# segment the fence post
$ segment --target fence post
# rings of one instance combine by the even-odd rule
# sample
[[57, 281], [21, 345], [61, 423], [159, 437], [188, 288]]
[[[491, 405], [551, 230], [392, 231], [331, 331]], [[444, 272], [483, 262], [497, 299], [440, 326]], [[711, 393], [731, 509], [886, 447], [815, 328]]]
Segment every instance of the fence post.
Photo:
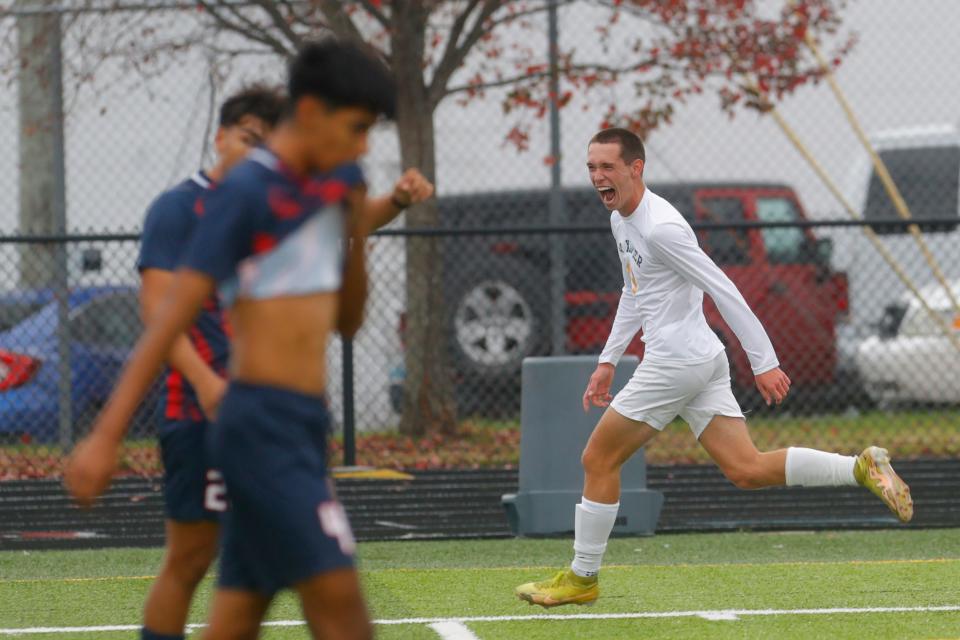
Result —
[[[566, 209], [562, 191], [560, 117], [559, 113], [558, 24], [557, 8], [559, 0], [550, 0], [548, 14], [548, 52], [550, 79], [550, 121], [551, 185], [549, 201], [549, 218], [551, 226], [561, 226], [567, 223]], [[566, 235], [560, 235], [549, 240], [551, 305], [550, 310], [551, 340], [551, 355], [564, 355], [566, 344], [565, 295], [566, 291]]]
[[354, 360], [352, 339], [343, 338], [342, 343], [342, 370], [344, 447], [344, 466], [356, 466], [355, 424], [354, 385]]

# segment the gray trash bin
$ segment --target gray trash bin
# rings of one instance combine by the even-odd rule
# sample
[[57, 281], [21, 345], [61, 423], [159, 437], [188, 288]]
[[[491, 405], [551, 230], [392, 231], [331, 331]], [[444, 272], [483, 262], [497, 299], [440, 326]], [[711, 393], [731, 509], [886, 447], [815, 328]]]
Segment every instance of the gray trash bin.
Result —
[[[553, 535], [573, 532], [574, 510], [582, 495], [583, 475], [580, 457], [590, 434], [604, 410], [593, 407], [587, 414], [582, 411], [581, 399], [589, 378], [596, 366], [596, 357], [588, 356], [526, 358], [522, 368], [521, 445], [518, 493], [503, 495], [502, 500], [512, 531], [519, 535]], [[622, 488], [619, 513], [613, 534], [651, 535], [655, 530], [663, 500], [662, 493], [646, 489], [646, 466], [642, 449], [622, 467]], [[624, 356], [617, 368], [612, 391], [616, 392], [627, 382], [638, 364], [637, 357]]]

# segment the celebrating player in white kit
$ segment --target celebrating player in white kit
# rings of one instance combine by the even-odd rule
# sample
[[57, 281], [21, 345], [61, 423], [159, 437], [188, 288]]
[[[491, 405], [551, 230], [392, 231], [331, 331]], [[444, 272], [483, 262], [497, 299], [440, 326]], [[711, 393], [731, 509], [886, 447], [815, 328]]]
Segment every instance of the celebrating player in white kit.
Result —
[[[914, 513], [909, 488], [893, 470], [886, 450], [871, 446], [855, 457], [796, 447], [768, 452], [757, 451], [732, 391], [728, 360], [723, 345], [707, 323], [703, 311], [703, 293], [709, 294], [749, 358], [757, 387], [766, 402], [779, 404], [789, 392], [790, 380], [782, 370], [768, 335], [733, 283], [700, 248], [694, 231], [674, 206], [644, 186], [645, 151], [641, 140], [629, 130], [614, 128], [598, 132], [589, 143], [587, 167], [592, 181], [608, 211], [623, 270], [624, 286], [611, 333], [583, 397], [583, 407], [608, 407], [593, 432], [582, 455], [585, 478], [582, 502], [576, 506], [574, 556], [571, 567], [544, 581], [520, 585], [515, 592], [521, 599], [547, 607], [566, 604], [590, 604], [599, 597], [598, 571], [619, 507], [620, 467], [678, 415], [686, 421], [696, 437], [730, 481], [743, 490], [779, 485], [820, 486], [862, 485], [881, 498], [900, 520], [907, 523]], [[617, 362], [637, 332], [642, 329], [645, 348], [643, 360], [626, 386], [612, 399], [610, 390]]]

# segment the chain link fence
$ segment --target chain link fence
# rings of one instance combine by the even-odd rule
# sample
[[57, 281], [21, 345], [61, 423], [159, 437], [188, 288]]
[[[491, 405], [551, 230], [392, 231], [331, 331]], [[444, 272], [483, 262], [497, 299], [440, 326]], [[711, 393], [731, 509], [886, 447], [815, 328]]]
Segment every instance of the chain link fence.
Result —
[[[351, 349], [353, 380], [344, 387], [344, 352], [336, 339], [329, 354], [331, 404], [342, 435], [345, 394], [354, 403], [359, 462], [381, 466], [516, 464], [520, 407], [520, 368], [524, 357], [551, 355], [554, 323], [560, 323], [566, 354], [596, 354], [602, 349], [614, 317], [622, 284], [621, 264], [608, 228], [595, 222], [606, 215], [592, 190], [568, 190], [563, 193], [575, 224], [562, 228], [508, 225], [518, 211], [543, 211], [549, 191], [499, 192], [441, 199], [444, 227], [426, 231], [386, 231], [370, 241], [371, 296], [366, 322]], [[928, 312], [866, 240], [863, 224], [808, 222], [792, 190], [782, 185], [661, 184], [651, 187], [676, 202], [697, 228], [702, 246], [735, 282], [767, 330], [794, 386], [790, 398], [778, 409], [764, 408], [754, 388], [751, 370], [735, 338], [710, 301], [705, 306], [708, 322], [727, 346], [735, 391], [748, 414], [759, 447], [808, 444], [851, 453], [874, 441], [890, 447], [901, 457], [951, 457], [960, 453], [960, 358], [937, 318], [957, 332], [960, 319], [898, 220], [877, 223], [900, 268], [918, 287]], [[58, 475], [60, 459], [104, 403], [142, 327], [139, 318], [135, 266], [138, 244], [135, 236], [85, 236], [64, 241], [71, 278], [66, 299], [50, 289], [8, 288], [0, 299], [0, 423], [4, 476]], [[447, 352], [458, 422], [445, 437], [431, 434], [406, 452], [395, 434], [407, 402], [406, 375], [408, 360], [402, 263], [412, 237], [432, 236], [442, 247], [443, 326], [430, 336]], [[128, 472], [158, 472], [153, 440], [161, 415], [162, 385], [160, 381], [133, 421], [125, 463]], [[707, 461], [683, 428], [671, 428], [647, 452], [651, 462]], [[950, 280], [960, 292], [960, 260], [949, 232], [928, 235]], [[551, 246], [564, 248], [564, 298], [560, 316], [553, 316], [550, 302]], [[578, 412], [580, 398], [556, 398]], [[627, 352], [643, 355], [639, 336]], [[495, 448], [484, 460], [484, 446]]]
[[[80, 7], [37, 1], [0, 6], [0, 76], [12, 90], [0, 93], [0, 462], [0, 478], [57, 475], [64, 452], [88, 426], [139, 333], [135, 263], [143, 212], [155, 195], [211, 161], [210, 144], [218, 102], [247, 82], [283, 78], [281, 58], [218, 32], [184, 3], [143, 3], [136, 10], [112, 11], [110, 3], [89, 2]], [[734, 383], [760, 446], [807, 445], [852, 452], [875, 440], [904, 457], [956, 457], [960, 448], [960, 357], [955, 353], [960, 317], [929, 266], [826, 85], [805, 86], [777, 109], [867, 227], [855, 223], [770, 116], [741, 111], [732, 121], [709, 92], [678, 100], [672, 119], [647, 137], [647, 180], [697, 225], [702, 245], [735, 281], [766, 327], [795, 386], [791, 398], [776, 411], [760, 407], [738, 343], [708, 301], [707, 318], [729, 348]], [[504, 141], [516, 113], [504, 114], [501, 102], [511, 88], [494, 88], [476, 100], [446, 99], [434, 114], [440, 223], [436, 229], [405, 229], [402, 220], [369, 241], [371, 290], [365, 326], [348, 351], [334, 338], [329, 353], [331, 405], [342, 429], [345, 397], [353, 399], [358, 462], [382, 467], [514, 465], [518, 454], [519, 368], [524, 356], [600, 352], [612, 320], [622, 279], [606, 213], [587, 184], [583, 148], [602, 120], [591, 97], [562, 77], [559, 91], [572, 93], [554, 128], [547, 118], [533, 120], [524, 153]], [[932, 255], [954, 288], [960, 279], [957, 233], [960, 188], [959, 77], [939, 71], [930, 61], [960, 55], [953, 27], [960, 18], [960, 4], [933, 0], [905, 17], [900, 2], [881, 0], [845, 5], [842, 30], [858, 39], [835, 75], [920, 226]], [[442, 289], [443, 309], [429, 336], [444, 355], [455, 419], [444, 434], [396, 436], [411, 402], [410, 377], [413, 349], [408, 324], [408, 260], [414, 244], [438, 250], [429, 278]], [[654, 34], [642, 19], [625, 11], [616, 24], [601, 24], [607, 3], [559, 2], [557, 42], [577, 60], [629, 58], [627, 33]], [[128, 471], [153, 474], [159, 469], [154, 444], [160, 386], [135, 419], [125, 464]], [[395, 127], [383, 124], [374, 134], [365, 167], [373, 194], [388, 191], [401, 167]], [[542, 63], [549, 47], [545, 14], [531, 14], [530, 29], [504, 33], [505, 49]], [[646, 453], [652, 462], [704, 462], [706, 458], [682, 429], [670, 428]], [[64, 65], [59, 101], [63, 132], [59, 156], [45, 115], [57, 114], [45, 77], [56, 54]], [[920, 297], [912, 293], [863, 232], [872, 228]], [[627, 79], [607, 89], [624, 106], [636, 100], [633, 84]], [[466, 82], [485, 63], [469, 57], [455, 77]], [[352, 379], [343, 379], [345, 353], [352, 358]]]
[[[748, 414], [757, 445], [768, 449], [797, 444], [855, 453], [871, 442], [881, 442], [907, 457], [955, 457], [960, 441], [956, 408], [960, 402], [960, 361], [954, 342], [960, 318], [900, 221], [874, 222], [909, 285], [902, 281], [868, 241], [863, 223], [808, 221], [790, 187], [772, 184], [660, 184], [652, 187], [673, 200], [697, 228], [701, 244], [737, 285], [769, 333], [784, 368], [794, 383], [790, 398], [778, 409], [764, 407], [753, 385], [753, 375], [738, 342], [708, 299], [706, 319], [727, 347], [735, 392]], [[436, 233], [443, 248], [444, 326], [435, 336], [447, 350], [460, 423], [515, 430], [519, 427], [520, 369], [523, 357], [556, 354], [550, 339], [558, 322], [562, 329], [565, 354], [595, 354], [602, 349], [615, 314], [624, 276], [608, 227], [595, 225], [597, 217], [607, 217], [591, 190], [571, 190], [564, 193], [576, 226], [545, 232], [534, 226], [511, 230], [502, 226], [523, 211], [545, 211], [547, 190], [464, 196], [442, 202], [448, 227]], [[374, 306], [357, 341], [356, 356], [361, 428], [394, 428], [404, 407], [404, 316]], [[648, 460], [660, 463], [708, 461], [683, 428], [671, 428], [647, 449]], [[960, 291], [960, 264], [951, 232], [929, 233], [927, 240], [954, 289]], [[566, 257], [562, 313], [553, 317], [550, 304], [551, 248], [560, 244]], [[374, 265], [402, 256], [406, 232], [378, 238], [371, 253]], [[390, 412], [374, 410], [377, 392], [390, 400]], [[365, 363], [389, 353], [393, 363], [371, 369]], [[556, 398], [578, 412], [580, 398]], [[642, 342], [638, 336], [627, 352], [642, 355]], [[392, 296], [387, 308], [403, 310], [402, 303]], [[361, 461], [377, 463], [374, 453], [362, 454]]]

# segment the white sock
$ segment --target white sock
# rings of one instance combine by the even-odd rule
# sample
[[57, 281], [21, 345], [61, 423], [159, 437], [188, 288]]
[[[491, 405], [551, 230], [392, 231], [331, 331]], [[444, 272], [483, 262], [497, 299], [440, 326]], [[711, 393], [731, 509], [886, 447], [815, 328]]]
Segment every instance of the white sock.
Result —
[[608, 504], [597, 503], [582, 497], [580, 504], [576, 505], [575, 516], [575, 524], [574, 559], [570, 567], [576, 575], [583, 577], [590, 577], [598, 574], [609, 536], [614, 526], [620, 503]]
[[791, 447], [787, 450], [785, 469], [786, 482], [787, 486], [854, 486], [858, 484], [854, 476], [855, 456], [846, 456], [807, 448]]

